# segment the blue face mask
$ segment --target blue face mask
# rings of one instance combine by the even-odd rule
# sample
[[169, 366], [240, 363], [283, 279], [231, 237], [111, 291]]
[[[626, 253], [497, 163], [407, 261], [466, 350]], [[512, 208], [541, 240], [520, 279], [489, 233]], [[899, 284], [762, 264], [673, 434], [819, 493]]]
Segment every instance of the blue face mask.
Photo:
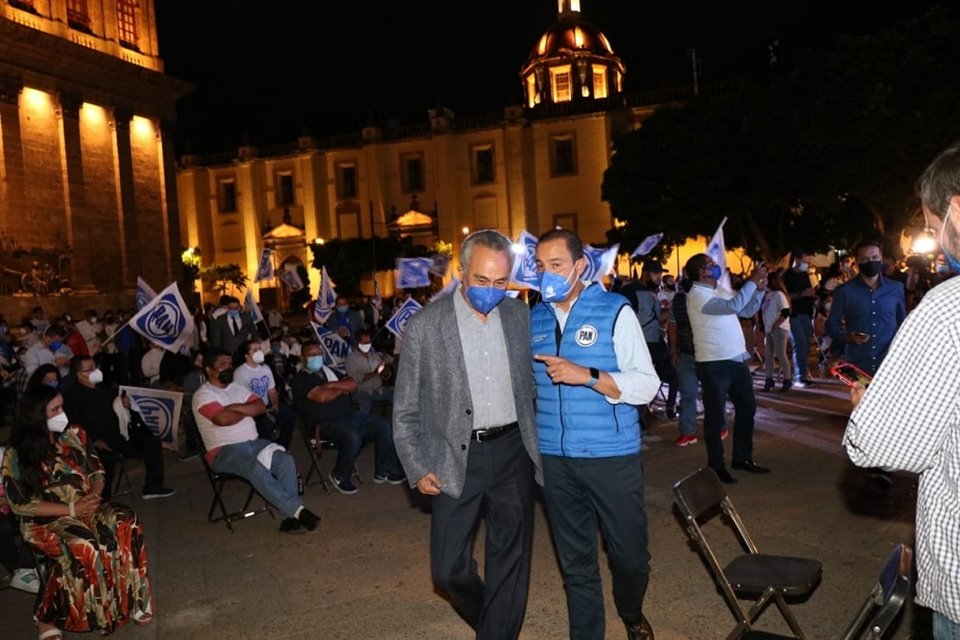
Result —
[[58, 380], [52, 380], [48, 381], [44, 381], [43, 384], [44, 384], [55, 389], [58, 388], [59, 382]]
[[944, 231], [947, 227], [949, 218], [952, 211], [952, 206], [948, 211], [943, 221], [940, 232], [939, 239], [940, 248], [946, 260], [953, 272], [960, 273], [960, 260], [951, 255], [944, 245]]
[[311, 356], [307, 358], [306, 365], [307, 370], [312, 373], [315, 373], [321, 370], [323, 365], [323, 356]]
[[238, 310], [232, 310], [228, 311], [229, 318], [239, 318], [240, 316], [240, 311]]
[[336, 310], [340, 313], [344, 313], [348, 311], [349, 307], [346, 305], [338, 305], [337, 307], [336, 305]]
[[709, 275], [712, 279], [717, 280], [721, 279], [722, 274], [722, 270], [720, 266], [714, 263], [709, 269]]
[[[543, 271], [540, 275], [540, 295], [542, 299], [547, 302], [554, 302], [561, 301], [567, 298], [573, 288], [573, 283], [570, 278], [570, 276], [566, 277], [547, 271]], [[575, 266], [571, 273], [571, 277], [575, 272]]]
[[485, 287], [471, 286], [466, 290], [466, 295], [472, 307], [483, 315], [488, 315], [504, 298], [506, 294], [506, 290], [495, 287]]
[[61, 341], [57, 340], [50, 342], [49, 348], [54, 352], [58, 350], [63, 344]]

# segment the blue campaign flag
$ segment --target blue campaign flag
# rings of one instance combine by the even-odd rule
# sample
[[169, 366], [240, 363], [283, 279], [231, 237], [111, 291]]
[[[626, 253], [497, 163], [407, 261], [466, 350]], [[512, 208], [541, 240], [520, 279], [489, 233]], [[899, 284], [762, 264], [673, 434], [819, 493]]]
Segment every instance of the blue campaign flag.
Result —
[[253, 281], [258, 282], [267, 279], [272, 279], [274, 276], [274, 268], [272, 258], [273, 249], [266, 247], [262, 251], [256, 275]]
[[413, 315], [423, 307], [412, 297], [406, 300], [397, 310], [386, 324], [386, 328], [398, 338], [402, 338], [406, 324]]
[[327, 365], [339, 373], [345, 373], [345, 362], [349, 349], [349, 344], [333, 331], [322, 325], [312, 322], [310, 323], [328, 357]]
[[397, 261], [397, 289], [409, 289], [430, 286], [430, 271], [434, 264], [432, 258], [399, 258]]
[[156, 292], [149, 286], [143, 278], [138, 276], [138, 280], [136, 294], [136, 305], [138, 310], [143, 308], [144, 304], [145, 305], [157, 296]]
[[524, 230], [515, 246], [514, 252], [515, 256], [514, 272], [511, 277], [511, 281], [518, 286], [539, 290], [539, 275], [536, 268], [535, 253], [538, 241], [536, 237]]
[[178, 434], [181, 412], [183, 393], [158, 389], [127, 386], [121, 386], [120, 390], [125, 391], [131, 402], [131, 409], [138, 412], [146, 425], [161, 441], [163, 447], [174, 450], [178, 450]]
[[181, 296], [175, 281], [144, 306], [128, 323], [131, 327], [150, 341], [176, 353], [190, 338], [194, 330], [193, 318]]
[[588, 262], [581, 279], [585, 281], [600, 281], [609, 273], [613, 270], [616, 259], [619, 249], [619, 244], [616, 244], [606, 249], [596, 248], [589, 245], [583, 246], [584, 256]]
[[662, 231], [648, 236], [643, 240], [631, 254], [631, 258], [647, 255], [662, 239], [664, 235]]

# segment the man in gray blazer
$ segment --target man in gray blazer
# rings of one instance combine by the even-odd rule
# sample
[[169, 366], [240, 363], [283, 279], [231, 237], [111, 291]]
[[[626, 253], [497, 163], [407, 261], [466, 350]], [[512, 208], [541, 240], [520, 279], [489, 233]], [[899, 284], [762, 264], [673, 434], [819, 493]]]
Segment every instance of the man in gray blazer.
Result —
[[[483, 230], [466, 237], [461, 250], [462, 284], [452, 293], [428, 305], [411, 318], [405, 327], [403, 352], [395, 385], [393, 423], [395, 448], [411, 485], [432, 498], [431, 547], [431, 576], [481, 640], [517, 638], [523, 623], [528, 591], [533, 526], [534, 480], [543, 484], [536, 436], [528, 308], [522, 301], [504, 297], [512, 269], [511, 241], [498, 231]], [[482, 515], [486, 518], [485, 577], [481, 581], [472, 552], [474, 535]]]

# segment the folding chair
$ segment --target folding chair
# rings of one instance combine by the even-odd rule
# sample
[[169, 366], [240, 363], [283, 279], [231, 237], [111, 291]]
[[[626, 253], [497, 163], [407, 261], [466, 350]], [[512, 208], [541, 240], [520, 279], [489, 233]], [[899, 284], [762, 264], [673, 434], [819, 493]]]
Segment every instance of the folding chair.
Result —
[[[675, 501], [685, 519], [687, 533], [698, 546], [737, 621], [737, 626], [727, 635], [728, 640], [749, 637], [753, 640], [791, 638], [806, 639], [799, 625], [783, 596], [808, 596], [821, 580], [822, 564], [817, 559], [761, 554], [747, 531], [744, 524], [714, 471], [709, 468], [702, 468], [674, 483]], [[719, 514], [724, 514], [733, 526], [739, 543], [745, 549], [723, 566], [708, 543], [701, 526]], [[753, 624], [770, 602], [775, 603], [794, 636], [763, 635], [753, 629]], [[745, 611], [740, 599], [752, 599], [752, 606]]]
[[[311, 486], [311, 479], [315, 471], [325, 494], [329, 494], [329, 483], [319, 466], [324, 450], [336, 449], [335, 443], [322, 439], [319, 435], [321, 430], [319, 426], [310, 429], [297, 415], [297, 422], [310, 458], [310, 468], [304, 479], [304, 486]], [[359, 484], [363, 484], [363, 478], [354, 466], [353, 479]]]
[[[854, 619], [844, 633], [841, 640], [882, 640], [891, 624], [900, 612], [907, 596], [911, 585], [912, 549], [904, 544], [898, 544], [887, 558], [876, 582], [864, 602], [858, 610]], [[790, 637], [755, 630], [746, 632], [741, 640], [789, 640]]]
[[[249, 508], [255, 495], [259, 495], [253, 485], [247, 480], [241, 476], [229, 473], [216, 472], [208, 462], [206, 447], [201, 438], [198, 443], [201, 451], [200, 457], [214, 493], [208, 513], [208, 521], [212, 523], [224, 522], [231, 534], [234, 530], [232, 525], [234, 521], [242, 520], [263, 513], [268, 513], [272, 519], [276, 517], [270, 503], [261, 497], [263, 505], [256, 509]], [[235, 511], [228, 511], [223, 495], [224, 488], [228, 483], [239, 484], [245, 484], [249, 490], [241, 508]], [[218, 510], [220, 515], [215, 515]]]
[[98, 455], [103, 459], [105, 459], [114, 465], [114, 487], [111, 494], [111, 498], [132, 494], [132, 485], [126, 467], [126, 458], [121, 452], [117, 451], [108, 452], [104, 451], [98, 451]]

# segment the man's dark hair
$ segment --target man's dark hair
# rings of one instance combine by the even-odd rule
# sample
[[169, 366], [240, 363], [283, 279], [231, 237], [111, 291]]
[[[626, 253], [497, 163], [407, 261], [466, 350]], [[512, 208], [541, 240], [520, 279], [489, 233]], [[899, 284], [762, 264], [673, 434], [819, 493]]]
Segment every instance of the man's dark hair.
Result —
[[853, 253], [854, 257], [856, 257], [861, 249], [869, 247], [876, 247], [880, 250], [881, 254], [885, 254], [884, 247], [884, 243], [876, 238], [869, 237], [863, 239], [854, 246]]
[[301, 356], [303, 356], [307, 350], [308, 347], [312, 347], [316, 346], [323, 350], [323, 346], [317, 340], [309, 339], [311, 340], [306, 340], [301, 343]]
[[582, 241], [576, 233], [570, 230], [561, 228], [556, 228], [543, 233], [538, 239], [538, 243], [541, 243], [556, 240], [563, 240], [566, 244], [568, 250], [574, 261], [584, 257], [583, 245]]
[[202, 365], [204, 369], [211, 368], [215, 365], [217, 359], [222, 356], [232, 357], [230, 353], [225, 349], [218, 347], [210, 347], [203, 352]]
[[358, 342], [360, 338], [365, 336], [372, 338], [372, 333], [369, 329], [361, 328], [356, 333], [356, 339]]
[[700, 253], [702, 254], [697, 254], [688, 259], [684, 267], [684, 272], [689, 281], [696, 282], [700, 281], [700, 272], [710, 259], [706, 254]]
[[74, 355], [70, 360], [70, 372], [75, 376], [79, 373], [84, 362], [89, 360], [93, 360], [92, 356], [84, 355]]
[[949, 207], [949, 200], [955, 195], [960, 195], [960, 141], [957, 141], [942, 151], [927, 167], [917, 181], [916, 189], [924, 206], [942, 220], [946, 217]]
[[225, 306], [231, 302], [232, 296], [225, 294], [224, 294], [220, 296], [219, 301], [219, 305], [221, 306]]
[[45, 330], [44, 335], [46, 337], [57, 337], [62, 338], [66, 336], [66, 332], [65, 328], [60, 325], [52, 324]]

